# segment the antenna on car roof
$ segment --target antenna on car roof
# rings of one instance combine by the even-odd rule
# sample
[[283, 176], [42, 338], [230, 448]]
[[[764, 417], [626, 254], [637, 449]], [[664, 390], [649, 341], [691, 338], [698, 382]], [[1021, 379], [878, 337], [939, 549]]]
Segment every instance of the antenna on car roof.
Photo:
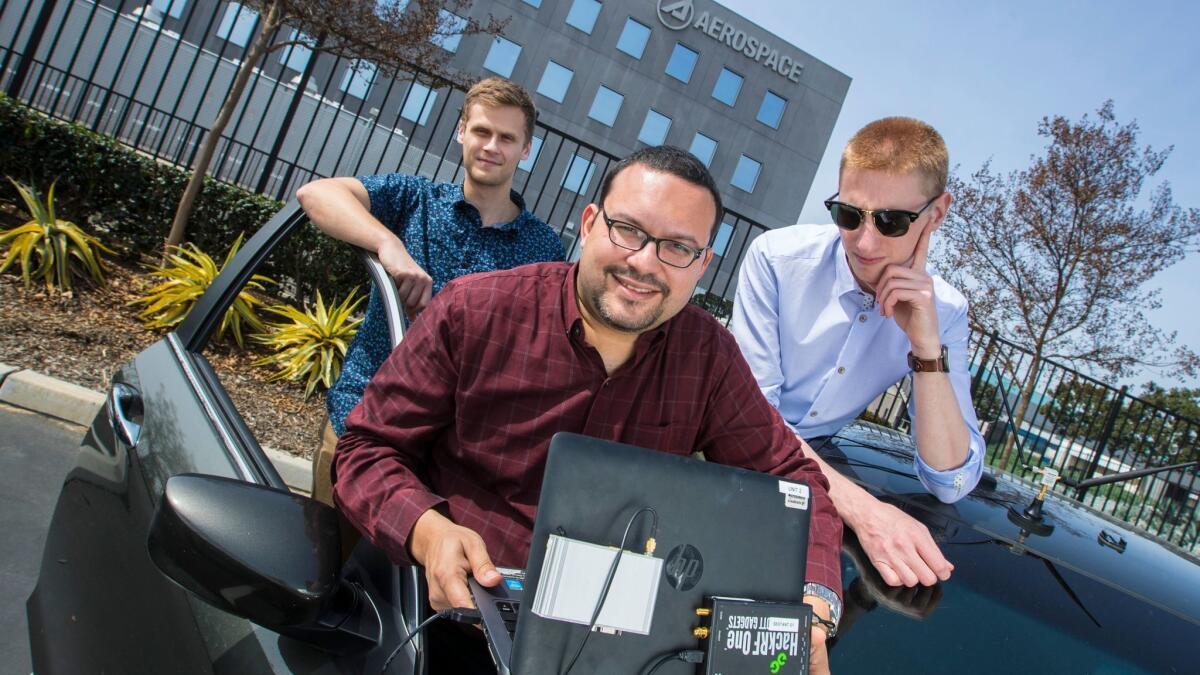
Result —
[[1175, 470], [1200, 465], [1200, 459], [1173, 465], [1140, 469], [1097, 477], [1079, 481], [1072, 480], [1065, 477], [1061, 479], [1064, 484], [1075, 489], [1077, 499], [1088, 489], [1095, 486], [1125, 481], [1167, 471]]
[[1031, 533], [1040, 536], [1047, 536], [1053, 532], [1055, 526], [1044, 522], [1043, 506], [1045, 497], [1049, 490], [1061, 478], [1057, 470], [1049, 467], [1041, 468], [1026, 466], [1031, 471], [1041, 474], [1040, 489], [1033, 501], [1021, 512], [1012, 507], [1008, 508], [1008, 519], [1022, 529], [1020, 538], [1022, 542], [1026, 536]]

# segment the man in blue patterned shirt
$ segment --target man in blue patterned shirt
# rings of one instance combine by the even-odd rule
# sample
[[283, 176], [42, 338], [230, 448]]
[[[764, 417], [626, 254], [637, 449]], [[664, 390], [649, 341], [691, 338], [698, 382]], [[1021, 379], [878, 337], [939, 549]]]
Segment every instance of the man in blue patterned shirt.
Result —
[[[296, 195], [313, 223], [329, 235], [375, 253], [394, 279], [406, 313], [412, 319], [448, 281], [463, 275], [565, 258], [559, 235], [525, 208], [524, 200], [511, 187], [517, 164], [529, 155], [536, 114], [531, 97], [522, 87], [504, 78], [488, 78], [471, 87], [465, 98], [456, 136], [463, 149], [464, 183], [434, 183], [422, 177], [397, 174], [322, 179], [300, 187]], [[314, 497], [331, 504], [328, 475], [333, 451], [347, 415], [359, 402], [368, 383], [392, 349], [379, 294], [372, 290], [365, 318], [349, 348], [339, 380], [327, 394], [329, 417], [314, 463]]]

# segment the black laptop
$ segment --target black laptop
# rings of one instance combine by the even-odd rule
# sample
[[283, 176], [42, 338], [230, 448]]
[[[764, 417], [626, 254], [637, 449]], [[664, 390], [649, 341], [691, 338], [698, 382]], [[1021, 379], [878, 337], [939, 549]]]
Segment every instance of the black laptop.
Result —
[[[805, 484], [747, 470], [568, 433], [558, 433], [551, 441], [527, 570], [501, 569], [503, 581], [493, 589], [471, 584], [499, 673], [525, 675], [563, 672], [589, 630], [587, 625], [540, 616], [532, 610], [549, 543], [552, 549], [564, 538], [615, 549], [632, 518], [630, 542], [620, 568], [650, 565], [662, 570], [653, 587], [652, 615], [648, 632], [601, 630], [592, 633], [572, 673], [638, 673], [659, 654], [686, 649], [702, 649], [704, 645], [691, 631], [702, 622], [695, 612], [712, 596], [737, 597], [765, 601], [802, 602], [809, 519], [809, 490]], [[653, 519], [635, 513], [651, 507], [657, 516], [657, 548], [651, 557], [642, 553]], [[624, 575], [618, 574], [604, 607], [607, 613]], [[570, 601], [573, 588], [558, 588], [558, 597]]]

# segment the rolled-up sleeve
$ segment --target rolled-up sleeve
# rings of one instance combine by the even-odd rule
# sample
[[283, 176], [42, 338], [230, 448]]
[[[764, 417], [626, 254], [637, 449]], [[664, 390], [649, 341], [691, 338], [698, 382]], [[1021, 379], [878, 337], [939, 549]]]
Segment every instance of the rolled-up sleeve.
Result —
[[[925, 463], [918, 452], [914, 453], [914, 463], [917, 476], [928, 491], [943, 503], [952, 503], [967, 495], [977, 484], [982, 474], [985, 446], [971, 397], [971, 380], [968, 365], [968, 330], [966, 307], [964, 303], [942, 329], [942, 341], [947, 349], [950, 370], [948, 374], [963, 421], [968, 431], [968, 451], [965, 461], [958, 467], [945, 470], [936, 470]], [[915, 447], [916, 429], [921, 422], [915, 412], [915, 396], [909, 395], [908, 400], [908, 415], [913, 422], [911, 431]]]

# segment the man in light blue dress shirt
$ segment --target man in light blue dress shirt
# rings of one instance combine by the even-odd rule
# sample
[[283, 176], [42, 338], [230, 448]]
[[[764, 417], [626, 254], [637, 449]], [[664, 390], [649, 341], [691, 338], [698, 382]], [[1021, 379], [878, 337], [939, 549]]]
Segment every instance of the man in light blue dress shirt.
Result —
[[[916, 449], [915, 472], [928, 491], [945, 503], [956, 501], [972, 490], [981, 476], [984, 446], [969, 393], [967, 303], [962, 294], [925, 268], [930, 236], [944, 220], [952, 199], [946, 191], [948, 156], [942, 137], [930, 125], [908, 118], [886, 118], [867, 125], [850, 140], [842, 156], [838, 193], [826, 202], [835, 223], [827, 226], [799, 225], [766, 232], [752, 243], [742, 264], [731, 328], [764, 393], [801, 438], [832, 436], [865, 409], [873, 399], [909, 372], [914, 372], [908, 406]], [[892, 585], [929, 585], [948, 578], [953, 569], [922, 524], [863, 490], [805, 448], [820, 463], [831, 484], [830, 497], [885, 581]]]

